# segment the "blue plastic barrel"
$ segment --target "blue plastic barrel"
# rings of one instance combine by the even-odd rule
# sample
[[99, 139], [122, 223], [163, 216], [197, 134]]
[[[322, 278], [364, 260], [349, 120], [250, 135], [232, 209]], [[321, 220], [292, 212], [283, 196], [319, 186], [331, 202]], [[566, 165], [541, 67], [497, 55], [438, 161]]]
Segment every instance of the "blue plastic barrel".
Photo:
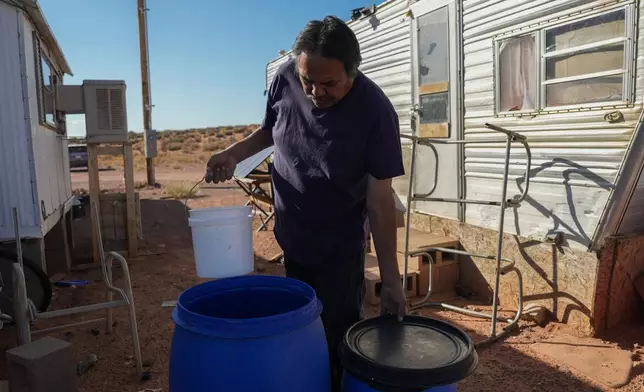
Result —
[[[380, 387], [371, 385], [365, 381], [359, 379], [355, 377], [349, 373], [345, 373], [343, 377], [342, 384], [343, 391], [348, 392], [367, 392], [386, 391], [390, 390], [393, 391], [397, 389], [390, 389], [384, 386]], [[450, 384], [450, 385], [434, 387], [430, 389], [420, 390], [415, 391], [422, 392], [457, 392], [457, 384]]]
[[399, 321], [395, 318], [384, 316], [363, 320], [353, 325], [346, 334], [343, 340], [340, 351], [342, 363], [345, 369], [342, 382], [342, 392], [456, 392], [458, 382], [469, 376], [478, 365], [478, 355], [469, 337], [465, 332], [446, 322], [430, 318], [410, 315]]
[[305, 283], [289, 278], [256, 275], [222, 279], [197, 285], [182, 293], [173, 314], [175, 329], [171, 348], [169, 378], [171, 392], [210, 392], [214, 391], [239, 392], [261, 391], [266, 392], [300, 391], [329, 392], [331, 388], [329, 357], [325, 334], [320, 318], [321, 305], [313, 289]]

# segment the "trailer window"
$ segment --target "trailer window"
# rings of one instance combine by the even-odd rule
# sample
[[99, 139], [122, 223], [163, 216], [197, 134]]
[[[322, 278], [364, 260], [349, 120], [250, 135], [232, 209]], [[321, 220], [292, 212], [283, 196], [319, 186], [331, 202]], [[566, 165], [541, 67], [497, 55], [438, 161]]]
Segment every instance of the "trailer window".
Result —
[[633, 51], [633, 35], [637, 28], [633, 25], [632, 4], [601, 13], [587, 14], [568, 22], [548, 25], [519, 36], [495, 40], [496, 68], [496, 113], [509, 114], [555, 110], [575, 109], [609, 104], [624, 104], [632, 101]]
[[498, 66], [499, 78], [499, 98], [500, 112], [532, 111], [537, 109], [537, 74], [536, 35], [527, 35], [529, 36], [518, 37], [499, 42], [498, 46], [499, 62]]
[[34, 31], [33, 39], [34, 45], [35, 71], [37, 83], [37, 91], [39, 115], [39, 120], [40, 124], [57, 131], [57, 126], [55, 117], [56, 103], [55, 85], [58, 79], [51, 62], [44, 51], [40, 40]]
[[598, 102], [624, 101], [624, 79], [626, 75], [625, 52], [625, 45], [627, 41], [626, 18], [626, 9], [620, 10], [545, 30], [545, 80], [543, 81], [545, 93], [545, 107], [551, 107]]

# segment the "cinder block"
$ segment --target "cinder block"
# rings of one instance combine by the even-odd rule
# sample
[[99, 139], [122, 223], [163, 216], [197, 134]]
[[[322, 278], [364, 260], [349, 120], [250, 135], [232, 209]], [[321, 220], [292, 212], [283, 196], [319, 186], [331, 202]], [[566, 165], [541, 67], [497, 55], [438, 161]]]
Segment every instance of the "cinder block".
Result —
[[[376, 305], [380, 304], [380, 297], [382, 286], [381, 280], [378, 271], [372, 270], [367, 270], [365, 273], [365, 283], [366, 289], [365, 302], [371, 305]], [[407, 286], [406, 297], [415, 297], [417, 294], [417, 271], [410, 271], [407, 275]], [[403, 278], [401, 274], [401, 283]]]
[[77, 392], [75, 366], [72, 345], [68, 342], [50, 337], [46, 337], [30, 343], [17, 347], [6, 352], [6, 356], [9, 366], [9, 384], [11, 392]]

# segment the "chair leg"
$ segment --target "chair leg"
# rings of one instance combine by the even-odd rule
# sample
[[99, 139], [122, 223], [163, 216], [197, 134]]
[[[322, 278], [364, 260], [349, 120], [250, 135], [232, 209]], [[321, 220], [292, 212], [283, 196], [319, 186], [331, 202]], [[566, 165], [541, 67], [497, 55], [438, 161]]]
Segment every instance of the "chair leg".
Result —
[[[113, 308], [108, 308], [106, 318], [106, 330], [108, 334], [113, 334]], [[107, 267], [108, 280], [111, 284], [113, 276], [112, 272], [111, 263]], [[113, 294], [111, 290], [107, 289], [107, 301], [109, 302], [113, 301]]]
[[130, 325], [132, 333], [132, 340], [135, 359], [136, 362], [137, 372], [140, 376], [143, 372], [142, 359], [138, 329], [135, 310], [133, 300], [131, 296], [130, 299], [131, 303], [128, 307], [130, 321]]
[[121, 262], [124, 277], [125, 285], [124, 291], [128, 301], [128, 309], [134, 355], [138, 374], [141, 376], [143, 372], [142, 359], [138, 330], [138, 326], [136, 316], [135, 306], [129, 270], [127, 263]]

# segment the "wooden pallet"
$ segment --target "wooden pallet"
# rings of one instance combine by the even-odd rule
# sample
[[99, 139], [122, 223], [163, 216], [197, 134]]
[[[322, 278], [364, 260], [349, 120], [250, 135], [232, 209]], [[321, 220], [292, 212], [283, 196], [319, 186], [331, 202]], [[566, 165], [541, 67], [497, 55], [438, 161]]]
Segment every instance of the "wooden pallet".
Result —
[[[451, 248], [458, 249], [459, 242], [456, 238], [445, 236], [438, 236], [428, 233], [412, 229], [410, 229], [409, 250], [411, 252], [430, 247]], [[397, 232], [397, 251], [404, 254], [405, 248], [405, 228], [399, 228]]]

